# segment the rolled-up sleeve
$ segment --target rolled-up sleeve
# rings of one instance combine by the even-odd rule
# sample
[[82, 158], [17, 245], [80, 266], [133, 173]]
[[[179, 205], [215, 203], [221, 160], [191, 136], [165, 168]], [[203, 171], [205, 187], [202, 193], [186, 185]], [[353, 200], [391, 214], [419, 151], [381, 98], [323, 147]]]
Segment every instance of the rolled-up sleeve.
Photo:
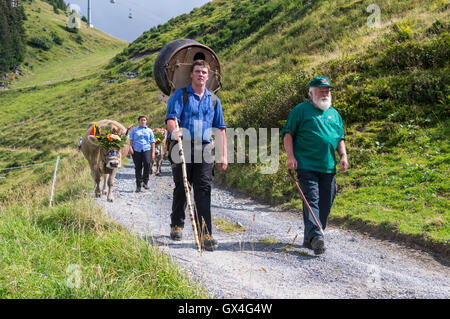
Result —
[[167, 125], [167, 120], [177, 117], [178, 120], [180, 120], [180, 117], [182, 109], [182, 89], [179, 89], [169, 98], [167, 106], [167, 112], [165, 122]]
[[346, 140], [344, 130], [342, 117], [338, 114], [339, 115], [340, 131], [340, 140]]
[[295, 137], [299, 120], [299, 115], [297, 109], [298, 108], [295, 108], [289, 113], [288, 118], [283, 129], [281, 133], [283, 138], [286, 133], [289, 133], [293, 136], [291, 137]]
[[226, 125], [224, 121], [224, 117], [222, 107], [219, 98], [217, 98], [217, 106], [216, 106], [213, 120], [212, 127], [221, 129], [225, 129], [226, 127]]
[[150, 129], [149, 140], [149, 144], [154, 143], [155, 141], [155, 139], [153, 131]]

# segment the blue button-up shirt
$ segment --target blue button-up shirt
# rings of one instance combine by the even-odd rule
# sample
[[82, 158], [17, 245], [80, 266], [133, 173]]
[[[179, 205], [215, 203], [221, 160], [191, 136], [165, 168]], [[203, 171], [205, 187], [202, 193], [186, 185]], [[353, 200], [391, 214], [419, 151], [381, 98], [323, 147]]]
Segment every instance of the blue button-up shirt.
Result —
[[[189, 131], [191, 139], [200, 140], [207, 143], [211, 142], [211, 128], [216, 128], [221, 129], [226, 127], [220, 100], [217, 97], [217, 105], [215, 109], [211, 98], [211, 93], [206, 88], [201, 101], [197, 94], [194, 91], [191, 85], [187, 85], [188, 99], [187, 103], [183, 106], [183, 89], [180, 89], [175, 92], [168, 101], [166, 120], [177, 117], [180, 128], [184, 128]], [[182, 136], [186, 139], [186, 135]]]
[[132, 142], [132, 144], [133, 150], [138, 152], [150, 150], [151, 148], [151, 143], [155, 142], [155, 138], [152, 130], [146, 126], [142, 127], [141, 126], [137, 126], [132, 129], [130, 133], [129, 138]]

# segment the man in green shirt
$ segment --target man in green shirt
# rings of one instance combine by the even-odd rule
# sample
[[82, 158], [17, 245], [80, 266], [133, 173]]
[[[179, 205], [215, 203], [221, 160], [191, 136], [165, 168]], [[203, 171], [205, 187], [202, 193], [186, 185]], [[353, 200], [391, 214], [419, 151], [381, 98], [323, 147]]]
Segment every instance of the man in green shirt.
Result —
[[[325, 229], [328, 218], [336, 192], [335, 180], [336, 170], [336, 158], [335, 153], [337, 149], [340, 156], [340, 171], [345, 171], [348, 167], [342, 118], [338, 112], [331, 105], [331, 86], [328, 78], [323, 76], [314, 78], [310, 83], [309, 95], [311, 99], [295, 106], [289, 115], [286, 123], [282, 132], [284, 144], [288, 159], [287, 164], [288, 169], [297, 170], [300, 186], [311, 208], [321, 225], [322, 229]], [[304, 236], [304, 246], [314, 250], [315, 254], [322, 254], [325, 250], [324, 237], [303, 202]]]

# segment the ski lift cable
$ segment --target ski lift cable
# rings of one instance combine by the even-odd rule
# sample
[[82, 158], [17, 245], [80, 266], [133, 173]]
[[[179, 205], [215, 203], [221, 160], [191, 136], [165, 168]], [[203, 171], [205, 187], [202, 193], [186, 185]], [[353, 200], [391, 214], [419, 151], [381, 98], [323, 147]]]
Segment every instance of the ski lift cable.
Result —
[[[142, 10], [143, 13], [144, 11], [146, 15], [150, 16], [151, 19], [158, 21], [158, 23], [162, 23], [163, 22], [161, 18], [157, 15], [153, 13], [147, 8], [133, 1], [127, 0], [110, 0], [115, 2], [116, 5], [125, 6], [131, 9], [130, 6], [133, 7], [138, 7], [139, 10]], [[133, 19], [135, 18], [134, 11], [133, 9], [132, 11], [132, 15]]]
[[110, 0], [113, 1], [114, 1], [115, 4], [120, 5], [126, 6], [130, 8], [131, 7], [140, 7], [138, 8], [147, 11], [148, 9], [140, 4], [133, 1], [125, 0], [121, 0], [117, 1], [115, 0]]

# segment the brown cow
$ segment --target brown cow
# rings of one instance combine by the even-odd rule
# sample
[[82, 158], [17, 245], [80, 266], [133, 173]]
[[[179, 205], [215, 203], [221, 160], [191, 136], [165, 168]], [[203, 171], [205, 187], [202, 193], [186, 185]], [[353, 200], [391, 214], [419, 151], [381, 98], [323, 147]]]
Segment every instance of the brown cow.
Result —
[[[91, 122], [88, 127], [85, 134], [82, 139], [81, 150], [83, 154], [89, 163], [90, 167], [91, 175], [95, 183], [95, 196], [100, 197], [106, 194], [106, 181], [109, 174], [108, 183], [108, 189], [107, 202], [113, 202], [112, 188], [114, 184], [114, 179], [118, 169], [122, 163], [122, 159], [128, 154], [129, 144], [127, 143], [124, 147], [120, 149], [106, 150], [98, 146], [96, 136], [90, 135], [94, 122]], [[121, 132], [125, 132], [126, 130], [124, 126], [116, 121], [105, 119], [94, 123], [101, 129], [108, 126], [115, 128]], [[103, 188], [101, 193], [100, 189], [100, 181], [102, 176], [103, 178]]]
[[166, 141], [167, 141], [168, 132], [166, 129], [160, 128], [156, 128], [152, 129], [154, 133], [158, 132], [162, 134], [165, 138], [159, 143], [155, 146], [155, 158], [152, 158], [151, 169], [152, 170], [153, 170], [153, 166], [155, 163], [156, 169], [155, 175], [159, 175], [162, 162], [163, 159], [167, 151]]

